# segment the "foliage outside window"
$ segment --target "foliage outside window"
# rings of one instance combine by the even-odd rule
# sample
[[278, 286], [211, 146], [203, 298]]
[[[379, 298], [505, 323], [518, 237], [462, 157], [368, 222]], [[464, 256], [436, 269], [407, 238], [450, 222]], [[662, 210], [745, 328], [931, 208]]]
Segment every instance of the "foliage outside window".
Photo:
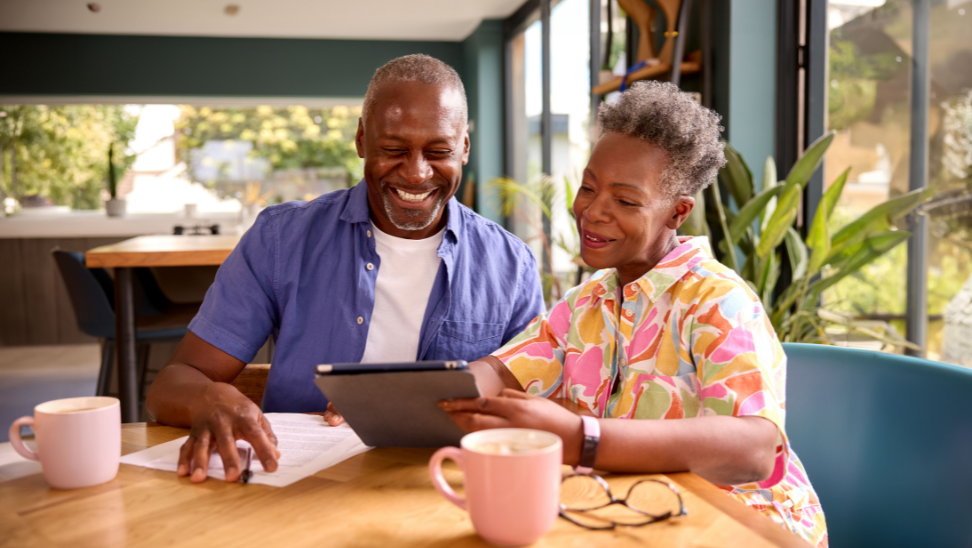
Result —
[[[4, 194], [21, 202], [40, 201], [81, 209], [99, 209], [106, 198], [106, 180], [109, 144], [114, 143], [127, 143], [133, 136], [139, 117], [121, 105], [0, 105], [0, 186]], [[122, 170], [134, 160], [130, 150], [120, 155], [124, 145], [116, 148], [115, 161]]]
[[[270, 192], [269, 201], [279, 201], [284, 198], [273, 189], [274, 175], [300, 179], [312, 178], [317, 168], [340, 168], [348, 185], [361, 179], [363, 166], [355, 147], [354, 139], [361, 108], [341, 106], [328, 109], [313, 109], [302, 106], [241, 108], [196, 107], [183, 105], [181, 115], [174, 124], [178, 139], [177, 150], [193, 174], [203, 173], [205, 167], [214, 168], [204, 172], [209, 173], [204, 182], [225, 194], [239, 193], [247, 184], [251, 190], [263, 182], [260, 194]], [[231, 173], [228, 164], [205, 154], [196, 153], [212, 142], [222, 142], [226, 147], [239, 143], [248, 144], [247, 158], [261, 160], [257, 165], [264, 167], [264, 173], [243, 176]], [[286, 198], [312, 198], [319, 194], [311, 192]]]

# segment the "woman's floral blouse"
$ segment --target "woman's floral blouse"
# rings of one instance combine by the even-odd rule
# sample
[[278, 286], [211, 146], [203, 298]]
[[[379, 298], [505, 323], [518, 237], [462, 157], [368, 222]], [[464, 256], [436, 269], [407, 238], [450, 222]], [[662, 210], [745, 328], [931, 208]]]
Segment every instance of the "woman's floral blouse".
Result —
[[827, 546], [827, 532], [823, 511], [800, 461], [790, 447], [784, 430], [786, 357], [759, 299], [736, 273], [713, 259], [706, 238], [680, 238], [680, 244], [645, 275], [624, 287], [621, 299], [615, 269], [597, 272], [588, 282], [570, 290], [564, 300], [536, 319], [523, 332], [493, 354], [509, 368], [527, 392], [549, 398], [568, 398], [602, 418], [647, 419], [676, 419], [716, 415], [764, 417], [778, 426], [780, 433], [774, 470], [764, 482], [723, 487], [735, 497], [815, 544]]

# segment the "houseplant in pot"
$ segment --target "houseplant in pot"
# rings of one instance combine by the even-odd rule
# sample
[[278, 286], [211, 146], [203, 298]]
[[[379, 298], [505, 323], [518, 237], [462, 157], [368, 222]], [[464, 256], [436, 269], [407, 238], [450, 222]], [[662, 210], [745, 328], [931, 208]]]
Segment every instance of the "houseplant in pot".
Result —
[[114, 162], [113, 153], [114, 143], [110, 143], [108, 151], [108, 190], [110, 198], [105, 204], [106, 213], [110, 217], [123, 217], [126, 213], [126, 200], [117, 198], [117, 189], [118, 169]]

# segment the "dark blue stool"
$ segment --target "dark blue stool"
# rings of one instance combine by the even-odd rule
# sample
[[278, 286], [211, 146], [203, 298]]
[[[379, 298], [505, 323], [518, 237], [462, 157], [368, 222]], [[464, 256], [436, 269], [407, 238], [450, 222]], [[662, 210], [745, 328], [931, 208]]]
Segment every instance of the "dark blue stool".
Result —
[[[115, 319], [113, 304], [114, 288], [112, 279], [103, 268], [86, 268], [84, 253], [54, 249], [52, 253], [68, 291], [80, 330], [90, 336], [102, 339], [102, 356], [96, 395], [108, 395], [114, 357]], [[145, 380], [151, 343], [179, 342], [187, 332], [188, 325], [197, 307], [177, 305], [167, 300], [148, 269], [136, 269], [133, 286], [136, 301], [137, 329], [136, 335], [140, 380], [139, 387], [140, 399], [144, 398]]]

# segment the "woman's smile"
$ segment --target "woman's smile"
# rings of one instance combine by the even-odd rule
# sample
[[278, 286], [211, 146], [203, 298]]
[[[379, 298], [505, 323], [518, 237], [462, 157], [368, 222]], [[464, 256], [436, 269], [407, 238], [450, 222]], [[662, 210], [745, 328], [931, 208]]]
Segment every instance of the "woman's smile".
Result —
[[616, 241], [616, 239], [612, 239], [582, 228], [582, 234], [583, 236], [582, 241], [583, 245], [593, 249], [600, 249], [605, 247]]

